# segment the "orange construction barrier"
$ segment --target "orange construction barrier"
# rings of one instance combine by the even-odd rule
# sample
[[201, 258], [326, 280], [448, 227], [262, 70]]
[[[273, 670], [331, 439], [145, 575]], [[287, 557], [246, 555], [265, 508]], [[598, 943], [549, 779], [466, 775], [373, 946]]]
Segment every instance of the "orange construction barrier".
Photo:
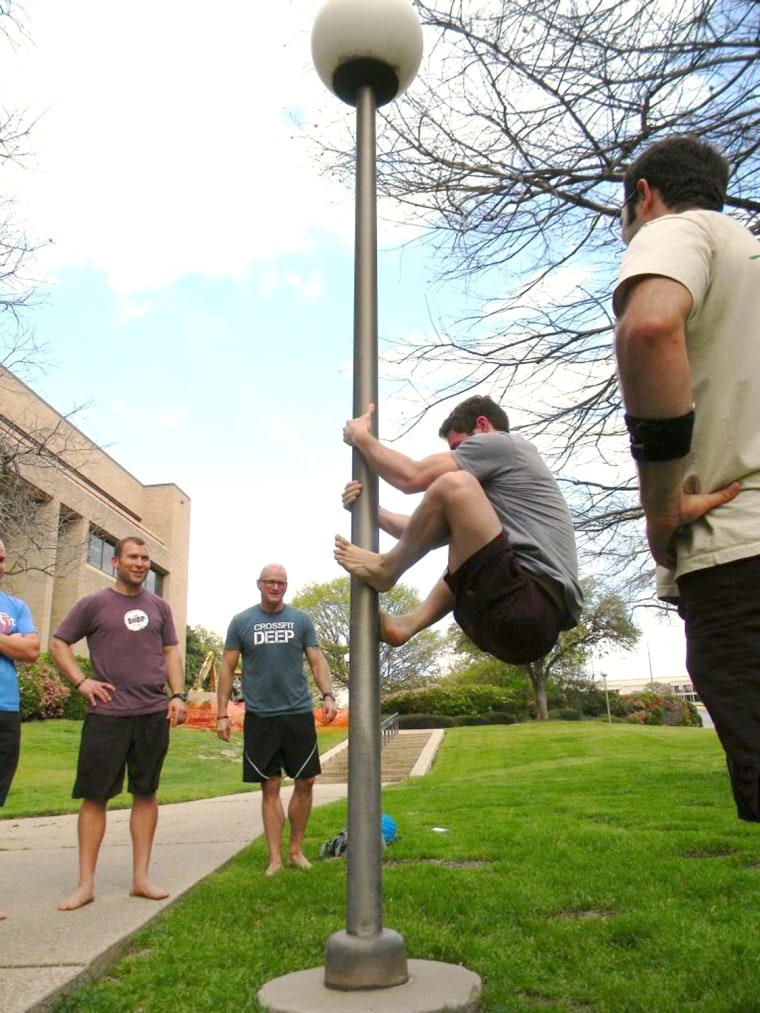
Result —
[[337, 714], [332, 722], [326, 724], [324, 720], [324, 712], [322, 708], [316, 708], [314, 711], [315, 722], [318, 732], [320, 729], [347, 728], [349, 723], [349, 713], [348, 708], [339, 708]]
[[[215, 700], [205, 700], [196, 704], [191, 698], [187, 710], [187, 716], [183, 727], [197, 729], [216, 730], [216, 722], [217, 712]], [[324, 712], [322, 708], [315, 708], [314, 713], [315, 723], [318, 731], [323, 728], [348, 728], [349, 713], [347, 708], [339, 709], [334, 721], [325, 725], [324, 718]], [[228, 714], [232, 731], [242, 731], [244, 722], [245, 706], [241, 703], [228, 703]]]
[[[205, 701], [197, 704], [190, 702], [187, 709], [187, 716], [183, 727], [198, 729], [216, 730], [216, 724], [217, 710], [215, 701]], [[243, 704], [232, 703], [228, 704], [228, 715], [230, 719], [230, 724], [233, 731], [242, 731], [245, 709]]]

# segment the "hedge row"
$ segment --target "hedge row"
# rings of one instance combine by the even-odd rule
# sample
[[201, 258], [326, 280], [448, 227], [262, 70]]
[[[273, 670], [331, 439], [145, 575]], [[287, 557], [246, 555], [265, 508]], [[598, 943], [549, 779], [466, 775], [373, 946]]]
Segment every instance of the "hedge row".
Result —
[[[55, 718], [83, 720], [88, 702], [69, 682], [61, 677], [48, 652], [40, 655], [38, 661], [32, 664], [17, 666], [20, 695], [20, 710], [22, 722]], [[77, 660], [84, 673], [91, 674], [90, 659], [78, 656]]]
[[528, 705], [521, 693], [500, 687], [485, 685], [474, 685], [457, 687], [433, 687], [402, 691], [385, 695], [382, 701], [382, 708], [385, 713], [438, 715], [457, 717], [468, 715], [475, 717], [495, 712], [511, 714], [516, 720], [524, 720], [528, 715]]
[[439, 714], [408, 714], [399, 716], [399, 729], [417, 729], [446, 728], [458, 726], [466, 726], [500, 724], [515, 724], [518, 719], [508, 713], [498, 712], [492, 712], [482, 715], [464, 715], [454, 716]]
[[624, 703], [624, 712], [621, 716], [629, 723], [652, 725], [682, 726], [701, 727], [702, 722], [696, 707], [691, 703], [675, 696], [667, 696], [654, 693], [628, 694], [620, 698]]
[[[497, 687], [483, 685], [462, 687], [433, 687], [387, 694], [382, 701], [383, 713], [398, 713], [400, 728], [447, 727], [466, 724], [513, 723], [534, 717], [535, 713], [519, 693]], [[681, 698], [653, 693], [645, 693], [621, 695], [612, 691], [609, 695], [610, 710], [613, 720], [639, 724], [701, 727], [701, 719], [695, 706]], [[549, 718], [572, 721], [592, 717], [597, 718], [606, 716], [606, 702], [601, 695], [603, 709], [600, 709], [600, 692], [592, 687], [585, 701], [583, 693], [577, 690], [572, 693], [572, 706], [561, 706], [549, 712]]]

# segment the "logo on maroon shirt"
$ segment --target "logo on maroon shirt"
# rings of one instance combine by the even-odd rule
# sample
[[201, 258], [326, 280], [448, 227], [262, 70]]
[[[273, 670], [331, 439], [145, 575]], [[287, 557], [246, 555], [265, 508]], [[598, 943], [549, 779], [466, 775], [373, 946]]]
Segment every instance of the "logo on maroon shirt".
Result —
[[149, 617], [142, 609], [135, 609], [126, 612], [124, 615], [124, 622], [127, 628], [132, 631], [141, 631], [149, 625]]

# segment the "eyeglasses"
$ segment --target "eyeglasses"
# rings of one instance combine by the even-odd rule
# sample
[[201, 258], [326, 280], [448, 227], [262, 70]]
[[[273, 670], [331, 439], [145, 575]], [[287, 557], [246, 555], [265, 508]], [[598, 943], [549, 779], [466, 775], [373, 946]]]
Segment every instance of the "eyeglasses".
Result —
[[285, 587], [287, 586], [287, 581], [263, 579], [258, 582], [268, 587], [280, 586]]

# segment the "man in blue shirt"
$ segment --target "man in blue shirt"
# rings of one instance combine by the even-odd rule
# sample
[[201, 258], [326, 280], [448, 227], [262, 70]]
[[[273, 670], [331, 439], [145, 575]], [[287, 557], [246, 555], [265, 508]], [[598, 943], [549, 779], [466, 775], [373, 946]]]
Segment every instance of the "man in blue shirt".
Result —
[[[29, 663], [36, 661], [40, 652], [40, 641], [27, 604], [21, 600], [0, 592], [0, 808], [4, 804], [18, 764], [20, 748], [20, 695], [15, 663], [19, 661]], [[6, 552], [4, 544], [0, 540], [0, 582], [4, 576], [6, 565]], [[0, 920], [6, 919], [6, 914], [0, 909]]]

